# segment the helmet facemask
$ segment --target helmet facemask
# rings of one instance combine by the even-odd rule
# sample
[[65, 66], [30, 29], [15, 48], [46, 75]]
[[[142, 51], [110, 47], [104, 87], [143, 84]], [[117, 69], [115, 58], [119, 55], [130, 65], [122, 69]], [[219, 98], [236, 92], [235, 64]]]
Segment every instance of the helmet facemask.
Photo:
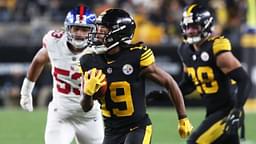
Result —
[[104, 44], [104, 40], [107, 34], [103, 33], [95, 32], [91, 32], [93, 33], [89, 33], [89, 43], [90, 43], [92, 47], [94, 47], [95, 50], [97, 54], [101, 54], [107, 52], [108, 50], [108, 49]]
[[[89, 26], [83, 26], [72, 25], [68, 26], [66, 30], [67, 34], [67, 41], [71, 44], [76, 48], [78, 48], [82, 49], [88, 46], [89, 44], [88, 40], [89, 34], [90, 33], [94, 31], [95, 31], [95, 26], [87, 27]], [[84, 33], [84, 35], [77, 35], [76, 32], [71, 32], [74, 31], [72, 28], [75, 29], [75, 27], [83, 27], [79, 29], [85, 29], [81, 31], [85, 32]]]
[[[132, 38], [135, 30], [135, 23], [133, 19], [128, 13], [123, 10], [119, 9], [109, 9], [101, 14], [96, 20], [97, 28], [97, 32], [94, 34], [92, 34], [92, 38], [90, 38], [93, 42], [97, 44], [103, 45], [106, 47], [103, 47], [105, 51], [108, 51], [117, 46], [119, 46], [123, 44], [130, 44]], [[103, 29], [103, 30], [102, 32], [101, 29]], [[104, 29], [108, 29], [106, 30], [105, 31]]]

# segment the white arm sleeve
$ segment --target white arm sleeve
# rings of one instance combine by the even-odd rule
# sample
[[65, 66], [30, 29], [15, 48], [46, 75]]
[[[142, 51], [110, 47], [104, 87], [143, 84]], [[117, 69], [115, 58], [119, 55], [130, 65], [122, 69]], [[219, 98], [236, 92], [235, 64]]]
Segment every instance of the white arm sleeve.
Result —
[[28, 96], [32, 94], [33, 89], [35, 85], [35, 82], [28, 80], [30, 79], [25, 78], [23, 82], [20, 94], [23, 96]]

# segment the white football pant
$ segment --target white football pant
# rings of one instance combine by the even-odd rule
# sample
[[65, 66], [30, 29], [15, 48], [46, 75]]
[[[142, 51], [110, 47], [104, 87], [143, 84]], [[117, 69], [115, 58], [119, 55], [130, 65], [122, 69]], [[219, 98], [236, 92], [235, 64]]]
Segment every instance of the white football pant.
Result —
[[51, 102], [48, 107], [48, 112], [46, 128], [45, 133], [45, 144], [70, 144], [73, 140], [75, 138], [77, 143], [80, 144], [102, 144], [104, 136], [104, 127], [100, 109], [99, 111], [92, 111], [97, 114], [96, 115], [90, 116], [85, 116], [85, 112], [81, 111], [77, 112], [64, 111], [59, 109]]

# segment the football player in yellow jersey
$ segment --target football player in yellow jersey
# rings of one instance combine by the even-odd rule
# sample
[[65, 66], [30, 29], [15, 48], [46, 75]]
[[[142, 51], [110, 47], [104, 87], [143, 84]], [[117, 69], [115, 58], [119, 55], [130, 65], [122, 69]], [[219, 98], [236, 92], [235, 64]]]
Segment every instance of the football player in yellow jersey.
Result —
[[[184, 37], [184, 41], [178, 49], [179, 54], [184, 66], [184, 77], [180, 84], [180, 87], [184, 95], [191, 93], [195, 88], [199, 94], [202, 96], [203, 102], [206, 107], [206, 116], [197, 130], [194, 131], [188, 140], [188, 144], [238, 144], [239, 142], [238, 129], [242, 123], [243, 107], [249, 93], [251, 84], [250, 79], [238, 60], [232, 53], [230, 41], [226, 38], [222, 37], [212, 37], [214, 19], [209, 11], [201, 6], [193, 3], [192, 5], [188, 6], [183, 13], [181, 23], [182, 33]], [[232, 89], [231, 80], [236, 81], [236, 89]]]
[[151, 120], [146, 112], [145, 95], [145, 79], [149, 78], [167, 88], [170, 94], [170, 98], [173, 102], [176, 108], [178, 117], [178, 130], [181, 137], [184, 138], [188, 136], [192, 130], [192, 125], [187, 117], [182, 94], [177, 84], [171, 76], [156, 65], [153, 53], [149, 48], [141, 45], [141, 43], [134, 44], [130, 44], [135, 28], [135, 23], [132, 17], [125, 11], [121, 9], [109, 9], [100, 14], [96, 21], [97, 27], [97, 31], [92, 38], [105, 46], [96, 49], [104, 54], [91, 54], [81, 57], [80, 62], [84, 75], [84, 79], [83, 88], [84, 94], [81, 105], [85, 111], [89, 111], [92, 106], [93, 95], [97, 92], [103, 83], [106, 76], [108, 88], [105, 96], [100, 99], [102, 112], [104, 117], [105, 133], [104, 144], [151, 144], [152, 130]]

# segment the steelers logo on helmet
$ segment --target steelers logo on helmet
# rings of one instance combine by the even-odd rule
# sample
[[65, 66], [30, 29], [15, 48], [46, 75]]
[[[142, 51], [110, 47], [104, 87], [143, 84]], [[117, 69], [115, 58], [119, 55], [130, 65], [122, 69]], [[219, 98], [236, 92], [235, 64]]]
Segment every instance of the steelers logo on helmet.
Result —
[[128, 64], [124, 64], [126, 65], [123, 65], [122, 70], [125, 75], [131, 75], [132, 74], [134, 70], [132, 66], [133, 65]]

